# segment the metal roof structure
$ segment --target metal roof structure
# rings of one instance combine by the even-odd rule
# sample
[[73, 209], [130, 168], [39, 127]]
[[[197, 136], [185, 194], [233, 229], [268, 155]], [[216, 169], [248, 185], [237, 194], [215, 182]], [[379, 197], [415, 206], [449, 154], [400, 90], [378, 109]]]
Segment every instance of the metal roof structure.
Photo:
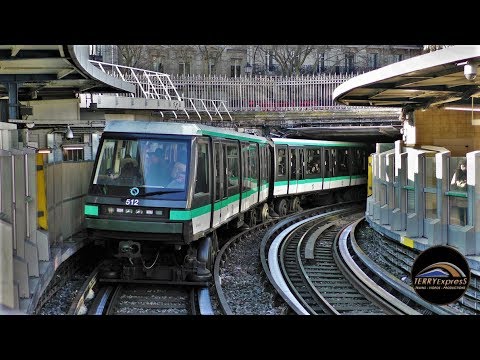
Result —
[[107, 121], [104, 130], [106, 132], [135, 133], [179, 135], [188, 135], [192, 136], [201, 135], [208, 135], [241, 140], [250, 140], [255, 142], [264, 143], [269, 142], [266, 138], [245, 133], [237, 132], [232, 130], [195, 123], [190, 124], [170, 122], [146, 121], [138, 121], [113, 120]]
[[18, 100], [22, 101], [31, 100], [74, 98], [78, 92], [93, 90], [97, 92], [134, 92], [134, 85], [106, 74], [89, 62], [89, 52], [88, 45], [0, 45], [0, 97], [7, 98], [13, 84], [18, 92]]
[[477, 67], [480, 62], [480, 46], [462, 46], [449, 47], [392, 64], [357, 76], [347, 81], [336, 88], [333, 93], [334, 100], [347, 105], [368, 106], [402, 107], [406, 110], [425, 109], [429, 107], [459, 106], [472, 105], [472, 97], [480, 97], [480, 77], [476, 76]]

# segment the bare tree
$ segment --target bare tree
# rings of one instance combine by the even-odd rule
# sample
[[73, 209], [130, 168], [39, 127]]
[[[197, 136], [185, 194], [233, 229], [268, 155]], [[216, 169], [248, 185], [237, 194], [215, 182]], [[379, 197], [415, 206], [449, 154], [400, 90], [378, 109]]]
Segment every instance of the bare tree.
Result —
[[209, 66], [211, 62], [215, 66], [218, 62], [222, 55], [222, 54], [228, 46], [226, 45], [197, 45], [197, 48], [201, 54], [204, 67], [204, 73], [208, 75], [214, 75], [209, 73]]
[[304, 63], [308, 56], [311, 54], [314, 49], [314, 45], [274, 45], [271, 47], [272, 55], [276, 62], [280, 65], [282, 74], [283, 76], [299, 75], [301, 67]]
[[150, 62], [147, 52], [147, 46], [143, 45], [117, 45], [119, 57], [119, 62], [123, 65], [131, 67], [142, 68], [146, 68]]
[[[356, 46], [356, 47], [341, 45], [275, 45], [273, 46], [261, 45], [255, 47], [256, 60], [259, 59], [265, 63], [267, 54], [271, 54], [276, 63], [279, 65], [281, 74], [285, 76], [299, 75], [303, 73], [308, 73], [313, 74], [323, 72], [334, 72], [342, 68], [345, 62], [345, 54], [351, 54], [357, 57], [357, 60], [367, 63], [367, 55], [361, 52], [369, 46]], [[305, 68], [304, 64], [309, 56], [314, 63]], [[363, 55], [366, 59], [360, 59]]]

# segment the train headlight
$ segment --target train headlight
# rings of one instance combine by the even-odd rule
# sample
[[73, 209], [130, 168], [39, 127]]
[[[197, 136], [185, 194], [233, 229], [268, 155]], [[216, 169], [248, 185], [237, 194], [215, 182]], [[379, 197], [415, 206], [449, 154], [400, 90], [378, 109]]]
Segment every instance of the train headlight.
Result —
[[113, 207], [108, 207], [107, 209], [107, 213], [109, 214], [113, 214], [115, 210], [115, 208]]
[[95, 205], [85, 205], [84, 212], [85, 215], [96, 216], [100, 215], [99, 214], [99, 207]]
[[157, 215], [162, 216], [163, 214], [163, 210], [155, 210], [155, 215]]
[[145, 210], [146, 215], [153, 215], [153, 210], [152, 209], [149, 209]]

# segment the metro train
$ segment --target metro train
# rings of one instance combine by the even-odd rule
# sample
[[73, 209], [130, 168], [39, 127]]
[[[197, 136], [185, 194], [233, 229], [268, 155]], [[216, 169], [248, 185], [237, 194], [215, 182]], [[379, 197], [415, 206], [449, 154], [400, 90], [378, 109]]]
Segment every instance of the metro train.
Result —
[[300, 210], [304, 200], [336, 201], [366, 198], [368, 145], [362, 143], [278, 138], [272, 139], [199, 124], [191, 124], [144, 121], [109, 121], [102, 134], [93, 169], [84, 210], [88, 234], [98, 244], [104, 246], [111, 261], [104, 266], [102, 276], [120, 281], [150, 280], [164, 282], [202, 282], [210, 280], [213, 261], [218, 248], [217, 229], [222, 228], [239, 228], [267, 221], [271, 215], [280, 216]]

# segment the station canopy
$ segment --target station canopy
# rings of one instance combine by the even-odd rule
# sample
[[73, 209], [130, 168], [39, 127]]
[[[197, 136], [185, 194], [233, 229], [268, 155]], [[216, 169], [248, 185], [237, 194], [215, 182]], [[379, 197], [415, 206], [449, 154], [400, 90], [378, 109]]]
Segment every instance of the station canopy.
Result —
[[480, 75], [475, 76], [480, 59], [480, 46], [462, 46], [449, 47], [405, 60], [359, 75], [347, 81], [336, 88], [333, 93], [334, 100], [344, 104], [355, 106], [401, 107], [406, 110], [425, 109], [431, 107], [462, 107], [471, 106], [480, 95]]

